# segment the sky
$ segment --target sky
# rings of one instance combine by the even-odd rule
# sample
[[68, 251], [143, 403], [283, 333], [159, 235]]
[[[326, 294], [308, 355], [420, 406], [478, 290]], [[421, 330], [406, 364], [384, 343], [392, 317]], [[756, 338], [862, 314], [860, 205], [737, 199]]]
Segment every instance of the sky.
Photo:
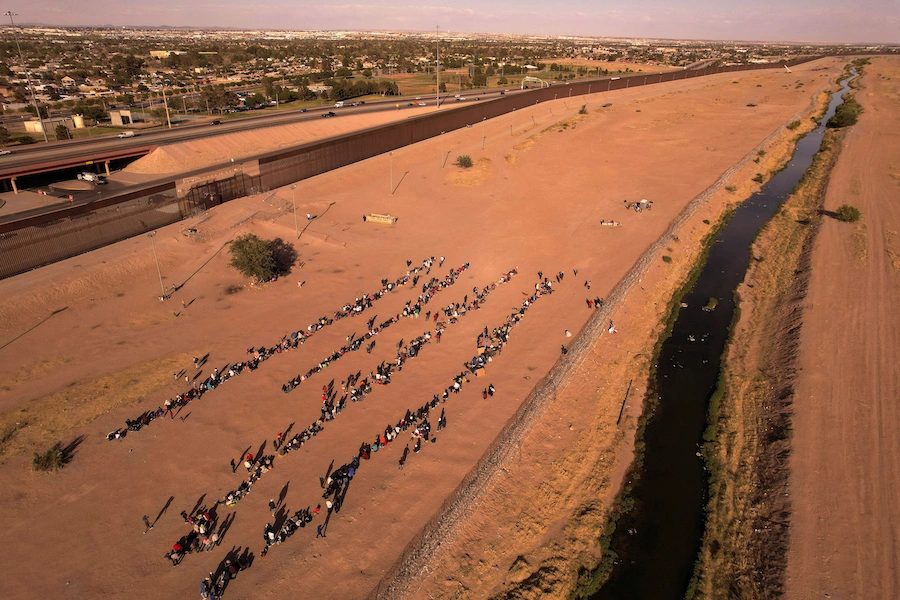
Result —
[[423, 0], [422, 4], [404, 0], [362, 0], [358, 2], [310, 0], [81, 0], [32, 0], [16, 7], [16, 0], [9, 0], [6, 9], [17, 13], [16, 22], [66, 26], [83, 25], [217, 27], [244, 29], [342, 30], [386, 30], [431, 31], [438, 25], [442, 32], [670, 38], [715, 40], [791, 41], [849, 43], [900, 43], [900, 0], [758, 0], [457, 0]]

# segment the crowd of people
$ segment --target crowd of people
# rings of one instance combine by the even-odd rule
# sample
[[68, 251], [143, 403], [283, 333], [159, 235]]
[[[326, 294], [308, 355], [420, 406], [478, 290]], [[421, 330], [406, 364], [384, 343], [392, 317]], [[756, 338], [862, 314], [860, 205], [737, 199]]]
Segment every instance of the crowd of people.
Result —
[[[366, 341], [372, 340], [370, 344], [366, 346], [367, 352], [371, 352], [375, 342], [372, 338], [403, 318], [418, 317], [422, 309], [437, 293], [450, 287], [455, 283], [460, 275], [469, 267], [469, 262], [460, 267], [452, 270], [442, 279], [433, 278], [422, 285], [422, 290], [413, 306], [412, 301], [408, 301], [401, 312], [376, 326], [375, 321], [376, 317], [372, 317], [367, 323], [367, 332], [362, 336], [357, 338], [355, 334], [349, 337], [346, 344], [309, 369], [305, 374], [299, 374], [291, 380], [282, 385], [282, 390], [286, 395], [312, 376], [328, 368], [331, 364], [350, 352], [358, 351]], [[418, 280], [418, 276], [413, 276], [414, 286]], [[430, 263], [426, 261], [427, 268], [430, 272]], [[412, 352], [417, 352], [413, 347]]]
[[[296, 348], [320, 330], [345, 317], [358, 315], [368, 308], [372, 308], [374, 302], [400, 287], [407, 285], [412, 280], [418, 281], [418, 272], [423, 271], [429, 275], [435, 259], [431, 257], [423, 260], [422, 266], [409, 270], [402, 276], [392, 282], [387, 279], [381, 279], [382, 286], [377, 292], [356, 298], [354, 302], [345, 304], [334, 312], [333, 318], [321, 317], [304, 330], [297, 330], [285, 335], [274, 345], [270, 347], [248, 348], [247, 353], [253, 356], [247, 360], [227, 365], [221, 371], [217, 368], [206, 378], [198, 382], [195, 376], [192, 388], [169, 399], [158, 408], [142, 412], [136, 419], [126, 419], [126, 425], [107, 434], [107, 439], [111, 441], [123, 439], [129, 432], [136, 432], [147, 426], [155, 419], [169, 415], [173, 419], [179, 410], [230, 379], [240, 374], [245, 370], [255, 371], [261, 363], [275, 355]], [[195, 368], [201, 361], [195, 357], [194, 362]], [[189, 382], [189, 375], [184, 378]], [[407, 261], [408, 267], [412, 261]]]
[[[437, 443], [435, 433], [447, 427], [446, 407], [442, 406], [436, 421], [435, 411], [483, 369], [501, 352], [510, 339], [512, 328], [519, 324], [529, 308], [542, 297], [554, 293], [553, 285], [563, 282], [564, 274], [560, 272], [551, 280], [540, 273], [533, 292], [494, 329], [485, 327], [476, 340], [476, 354], [443, 390], [415, 409], [407, 409], [402, 417], [362, 443], [350, 462], [320, 478], [326, 513], [325, 522], [317, 527], [317, 537], [324, 537], [330, 515], [341, 510], [350, 483], [363, 461], [372, 459], [374, 453], [410, 435], [397, 464], [402, 470], [411, 453], [419, 453], [427, 443]], [[476, 287], [460, 301], [425, 313], [425, 322], [434, 328], [406, 342], [398, 341], [395, 359], [381, 362], [364, 377], [361, 371], [350, 374], [341, 384], [341, 395], [335, 388], [334, 379], [322, 388], [322, 405], [319, 418], [303, 430], [292, 435], [278, 433], [274, 450], [282, 456], [304, 445], [324, 429], [326, 423], [336, 418], [349, 402], [361, 402], [372, 392], [374, 384], [388, 385], [409, 359], [417, 357], [425, 347], [433, 342], [440, 343], [442, 333], [470, 311], [478, 310], [497, 287], [511, 280], [519, 271], [513, 269], [482, 289]], [[253, 369], [275, 354], [296, 347], [318, 331], [338, 319], [358, 314], [372, 307], [373, 302], [397, 288], [409, 284], [418, 285], [419, 271], [430, 273], [433, 257], [394, 282], [383, 280], [381, 290], [340, 307], [333, 318], [320, 318], [304, 331], [293, 332], [272, 348], [250, 348], [251, 360], [214, 371], [209, 377], [156, 410], [144, 413], [134, 421], [128, 420], [124, 431], [111, 433], [109, 439], [116, 439], [129, 430], [135, 431], [157, 418], [173, 414], [181, 407], [248, 368]], [[467, 262], [442, 279], [432, 278], [424, 283], [416, 300], [407, 302], [399, 314], [376, 326], [374, 316], [368, 321], [366, 334], [357, 338], [355, 333], [347, 338], [347, 344], [311, 369], [282, 386], [286, 393], [348, 352], [359, 350], [367, 342], [374, 344], [374, 336], [402, 318], [418, 318], [437, 293], [452, 286], [468, 267]], [[223, 531], [216, 532], [215, 505], [212, 510], [200, 509], [192, 514], [181, 513], [193, 529], [174, 545], [168, 555], [173, 565], [179, 564], [186, 553], [212, 549], [220, 543]], [[313, 510], [303, 508], [292, 515], [276, 515], [276, 522], [264, 526], [265, 557], [271, 547], [285, 541], [320, 514], [321, 504]], [[274, 468], [275, 454], [257, 456], [247, 453], [241, 461], [249, 477], [218, 502], [234, 507], [248, 493], [261, 476]], [[228, 584], [246, 564], [230, 559], [201, 583], [201, 597], [219, 598]], [[492, 383], [482, 390], [483, 398], [493, 397], [496, 391]], [[603, 300], [591, 301], [599, 307]], [[232, 470], [240, 466], [232, 460]]]

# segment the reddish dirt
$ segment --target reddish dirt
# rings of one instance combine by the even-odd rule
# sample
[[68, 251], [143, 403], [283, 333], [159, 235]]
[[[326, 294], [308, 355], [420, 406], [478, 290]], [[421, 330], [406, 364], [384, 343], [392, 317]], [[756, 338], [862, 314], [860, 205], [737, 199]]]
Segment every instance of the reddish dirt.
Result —
[[824, 208], [832, 211], [845, 202], [861, 209], [862, 221], [854, 226], [825, 219], [814, 249], [811, 280], [801, 339], [801, 366], [794, 405], [791, 475], [792, 516], [786, 597], [799, 599], [840, 598], [892, 599], [900, 597], [900, 376], [900, 319], [895, 308], [900, 300], [900, 211], [897, 202], [900, 158], [900, 62], [896, 58], [873, 58], [856, 96], [865, 109], [857, 124], [848, 131], [843, 151], [831, 177]]
[[[380, 278], [394, 279], [427, 256], [447, 256], [441, 274], [465, 262], [472, 263], [457, 285], [433, 298], [428, 310], [456, 301], [516, 266], [521, 274], [492, 294], [482, 310], [468, 315], [397, 374], [391, 386], [377, 387], [365, 402], [352, 404], [304, 448], [281, 458], [236, 508], [219, 507], [219, 516], [237, 515], [221, 547], [208, 554], [191, 554], [175, 569], [162, 556], [189, 529], [177, 515], [199, 501], [208, 506], [239, 485], [244, 473], [231, 474], [229, 462], [249, 446], [253, 451], [293, 423], [296, 433], [318, 417], [321, 386], [391, 358], [398, 339], [408, 340], [427, 329], [423, 319], [403, 319], [380, 336], [374, 354], [351, 353], [286, 396], [279, 386], [338, 348], [351, 333], [361, 334], [370, 315], [386, 320], [417, 294], [407, 287], [389, 295], [360, 317], [338, 321], [298, 349], [273, 358], [185, 408], [186, 420], [163, 420], [118, 442], [107, 442], [105, 434], [182, 389], [174, 381], [136, 406], [103, 413], [86, 426], [59, 435], [63, 442], [84, 434], [72, 463], [56, 474], [31, 473], [24, 453], [0, 465], [0, 538], [6, 545], [4, 598], [95, 598], [125, 593], [137, 599], [190, 595], [233, 547], [257, 554], [252, 567], [233, 582], [226, 597], [272, 598], [283, 595], [286, 582], [316, 590], [320, 598], [363, 598], [484, 451], [534, 384], [558, 359], [567, 328], [576, 334], [588, 318], [583, 281], [592, 280], [591, 296], [604, 296], [685, 205], [808, 101], [830, 74], [811, 64], [789, 73], [769, 72], [725, 76], [591, 96], [586, 117], [576, 116], [581, 101], [547, 103], [393, 153], [395, 194], [389, 194], [389, 157], [379, 157], [297, 184], [297, 212], [318, 214], [296, 245], [301, 260], [290, 275], [260, 290], [250, 286], [228, 268], [223, 243], [244, 232], [293, 240], [294, 220], [257, 197], [239, 200], [159, 231], [155, 244], [166, 285], [185, 284], [173, 298], [162, 304], [149, 240], [143, 236], [0, 282], [3, 384], [0, 388], [0, 414], [24, 409], [51, 393], [160, 358], [211, 353], [205, 371], [245, 358], [248, 346], [270, 345], [362, 293], [378, 290]], [[475, 379], [447, 403], [448, 428], [398, 471], [396, 462], [406, 441], [396, 441], [364, 464], [352, 482], [343, 510], [332, 517], [324, 541], [309, 527], [260, 558], [268, 502], [287, 486], [285, 505], [292, 511], [321, 502], [318, 475], [349, 460], [361, 443], [443, 390], [473, 352], [478, 332], [499, 324], [533, 287], [537, 271], [567, 273], [556, 293], [537, 302], [483, 379]], [[361, 216], [372, 211], [400, 217], [394, 227], [363, 223]], [[640, 214], [624, 211], [623, 200], [653, 199], [653, 211]], [[149, 534], [142, 535], [141, 515], [156, 516], [171, 496], [175, 498]], [[477, 167], [463, 176], [451, 164], [458, 154], [472, 154]], [[528, 141], [528, 137], [565, 118], [571, 125]], [[490, 381], [498, 395], [484, 402], [480, 391]], [[650, 348], [630, 348], [627, 331], [618, 342], [637, 354]], [[620, 220], [622, 227], [601, 227], [600, 219]], [[281, 189], [280, 201], [290, 200], [290, 189]], [[442, 151], [451, 157], [440, 169]]]

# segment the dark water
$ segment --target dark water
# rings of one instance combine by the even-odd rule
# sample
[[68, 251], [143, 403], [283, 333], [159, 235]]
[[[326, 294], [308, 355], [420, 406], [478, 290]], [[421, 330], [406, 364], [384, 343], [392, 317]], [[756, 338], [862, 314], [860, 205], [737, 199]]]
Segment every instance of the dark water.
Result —
[[[642, 475], [632, 491], [636, 509], [621, 518], [612, 541], [612, 549], [620, 556], [610, 580], [591, 600], [661, 599], [679, 600], [684, 597], [700, 547], [704, 526], [708, 475], [699, 452], [706, 423], [707, 403], [715, 388], [734, 310], [734, 289], [744, 278], [749, 262], [749, 248], [758, 231], [774, 214], [808, 168], [820, 146], [827, 120], [842, 101], [841, 96], [849, 89], [846, 81], [841, 92], [833, 95], [827, 112], [817, 128], [801, 140], [789, 165], [738, 208], [711, 248], [708, 259], [694, 286], [682, 300], [688, 306], [681, 309], [670, 338], [664, 342], [659, 360], [657, 385], [660, 397], [658, 408], [646, 427], [646, 450]], [[702, 310], [710, 298], [717, 298], [718, 306], [710, 313]]]

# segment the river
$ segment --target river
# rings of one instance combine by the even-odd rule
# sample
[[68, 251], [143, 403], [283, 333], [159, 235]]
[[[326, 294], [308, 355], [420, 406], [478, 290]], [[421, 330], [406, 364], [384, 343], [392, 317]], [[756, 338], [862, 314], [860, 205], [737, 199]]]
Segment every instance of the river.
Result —
[[[735, 308], [734, 291], [746, 274], [750, 258], [750, 247], [758, 232], [775, 213], [809, 167], [821, 144], [827, 122], [849, 88], [851, 78], [843, 82], [843, 89], [832, 96], [828, 109], [817, 128], [800, 140], [789, 164], [739, 207], [713, 244], [705, 264], [693, 287], [682, 300], [686, 307], [681, 308], [670, 337], [663, 343], [658, 363], [656, 387], [659, 395], [658, 407], [648, 421], [645, 433], [646, 447], [642, 472], [631, 493], [636, 507], [620, 519], [610, 547], [619, 557], [607, 582], [590, 600], [681, 600], [692, 576], [704, 529], [708, 476], [700, 452], [707, 414], [707, 404], [716, 387], [720, 369], [720, 360], [727, 343]], [[702, 309], [714, 297], [719, 303], [711, 312]]]

